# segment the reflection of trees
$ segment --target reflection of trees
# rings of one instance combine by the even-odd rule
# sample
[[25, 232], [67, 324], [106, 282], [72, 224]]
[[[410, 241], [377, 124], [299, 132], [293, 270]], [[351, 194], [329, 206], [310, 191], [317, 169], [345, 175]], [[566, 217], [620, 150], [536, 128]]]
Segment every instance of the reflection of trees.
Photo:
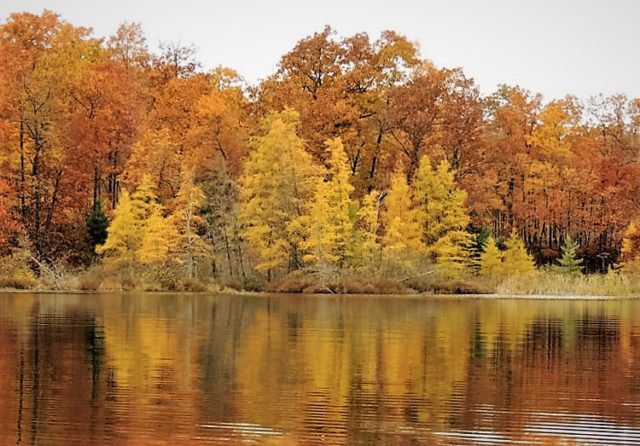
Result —
[[[0, 362], [0, 376], [13, 378], [15, 385], [2, 386], [2, 418], [5, 425], [1, 426], [0, 442], [5, 443], [3, 433], [14, 434], [17, 444], [50, 444], [63, 443], [65, 439], [77, 437], [89, 440], [96, 435], [102, 439], [105, 435], [104, 425], [105, 407], [98, 401], [101, 387], [100, 371], [104, 369], [104, 351], [94, 316], [72, 310], [51, 313], [40, 305], [40, 299], [23, 297], [31, 303], [31, 311], [15, 313], [16, 320], [2, 322], [0, 332], [14, 333], [9, 352], [4, 349], [3, 335], [0, 335], [0, 351], [9, 353]], [[72, 400], [74, 404], [63, 404]]]
[[587, 351], [592, 355], [591, 359], [596, 360], [605, 360], [611, 353], [616, 351], [620, 341], [620, 322], [618, 318], [606, 317], [600, 314], [592, 314], [586, 313], [583, 318], [579, 319], [576, 329], [576, 338], [577, 348], [581, 351]]
[[0, 404], [0, 443], [21, 438], [22, 443], [60, 443], [65, 435], [97, 441], [107, 438], [118, 444], [144, 444], [156, 438], [227, 437], [240, 442], [249, 428], [233, 430], [233, 423], [243, 423], [273, 432], [272, 443], [407, 444], [430, 437], [432, 431], [486, 431], [509, 432], [509, 439], [526, 439], [526, 427], [537, 412], [594, 413], [631, 425], [640, 424], [635, 407], [620, 405], [622, 401], [638, 402], [640, 381], [636, 358], [640, 353], [640, 303], [625, 301], [613, 306], [598, 302], [491, 301], [324, 297], [161, 295], [106, 295], [88, 300], [26, 296], [0, 301], [0, 332], [0, 392], [10, 404]]
[[[519, 341], [511, 345], [507, 340], [508, 335], [501, 329], [495, 339], [492, 357], [470, 357], [469, 374], [465, 409], [456, 426], [461, 429], [472, 429], [483, 425], [497, 431], [514, 430], [518, 432], [535, 413], [601, 414], [623, 422], [639, 423], [634, 408], [620, 404], [632, 395], [630, 374], [638, 375], [628, 367], [621, 341], [621, 315], [603, 314], [599, 303], [574, 303], [573, 307], [582, 308], [569, 323], [563, 304], [539, 304], [542, 309], [535, 318], [524, 323], [511, 324], [510, 331], [518, 336]], [[487, 411], [477, 408], [490, 408], [491, 416], [487, 418]]]
[[522, 359], [524, 368], [531, 367], [542, 370], [546, 369], [551, 370], [558, 366], [558, 363], [562, 358], [563, 339], [564, 335], [560, 321], [555, 319], [535, 319], [525, 330], [522, 342]]
[[235, 387], [236, 365], [235, 357], [241, 344], [243, 334], [248, 328], [254, 307], [248, 304], [246, 298], [238, 297], [234, 300], [226, 299], [213, 302], [210, 307], [209, 325], [205, 326], [206, 334], [203, 340], [199, 355], [202, 376], [200, 382], [200, 391], [207, 397], [203, 407], [204, 417], [211, 420], [230, 421], [237, 417], [234, 399], [228, 397]]

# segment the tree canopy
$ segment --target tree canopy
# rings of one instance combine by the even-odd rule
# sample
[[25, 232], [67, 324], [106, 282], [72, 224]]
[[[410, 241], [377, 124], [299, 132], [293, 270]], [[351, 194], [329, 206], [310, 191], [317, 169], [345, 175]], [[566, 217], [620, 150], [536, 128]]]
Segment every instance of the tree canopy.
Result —
[[[530, 270], [535, 265], [555, 265], [565, 271], [595, 272], [633, 263], [638, 259], [636, 222], [640, 216], [640, 100], [619, 95], [581, 100], [574, 97], [545, 98], [522, 87], [504, 85], [486, 96], [462, 69], [440, 68], [423, 56], [415, 44], [392, 30], [373, 38], [364, 33], [341, 37], [329, 26], [302, 39], [281, 58], [273, 75], [251, 86], [232, 68], [203, 69], [193, 47], [168, 43], [151, 52], [140, 24], [125, 24], [105, 40], [95, 37], [89, 28], [69, 23], [52, 11], [40, 13], [14, 13], [0, 23], [0, 257], [28, 248], [36, 266], [65, 261], [75, 267], [98, 262], [125, 267], [131, 277], [140, 264], [169, 265], [185, 278], [212, 277], [284, 276], [293, 272], [379, 270], [383, 264], [405, 269], [426, 268], [426, 263], [452, 274], [472, 270], [487, 275]], [[473, 253], [475, 235], [488, 227], [496, 240], [508, 239], [503, 252], [492, 242]]]

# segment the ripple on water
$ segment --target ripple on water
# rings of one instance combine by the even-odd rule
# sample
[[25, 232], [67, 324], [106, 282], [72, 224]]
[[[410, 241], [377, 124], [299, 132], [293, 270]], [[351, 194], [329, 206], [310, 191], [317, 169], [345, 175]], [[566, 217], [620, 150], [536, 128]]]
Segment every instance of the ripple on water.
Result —
[[0, 444], [43, 445], [97, 445], [244, 444], [273, 445], [314, 444], [355, 445], [464, 444], [640, 444], [640, 301], [535, 301], [436, 299], [259, 296], [145, 295], [48, 296], [0, 294]]

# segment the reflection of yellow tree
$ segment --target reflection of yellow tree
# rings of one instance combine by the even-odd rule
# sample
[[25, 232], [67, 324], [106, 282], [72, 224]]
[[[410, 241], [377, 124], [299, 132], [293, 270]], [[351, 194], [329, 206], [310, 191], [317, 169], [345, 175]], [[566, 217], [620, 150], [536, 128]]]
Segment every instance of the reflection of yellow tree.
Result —
[[132, 427], [141, 422], [148, 422], [158, 416], [159, 410], [167, 420], [181, 418], [181, 422], [187, 422], [194, 426], [198, 424], [198, 414], [195, 408], [201, 395], [193, 391], [195, 384], [194, 362], [197, 356], [197, 344], [189, 334], [191, 330], [190, 305], [183, 299], [171, 297], [161, 300], [139, 296], [125, 296], [118, 298], [114, 297], [103, 304], [101, 321], [104, 327], [105, 345], [108, 365], [112, 368], [119, 395], [125, 409], [131, 411], [128, 417], [123, 417], [123, 424], [117, 428], [123, 433], [131, 429], [130, 444], [136, 444], [147, 435], [151, 438], [174, 438], [180, 423], [161, 423], [156, 432], [148, 432], [137, 435]]
[[[289, 303], [257, 311], [251, 325], [253, 334], [242, 343], [237, 357], [238, 385], [237, 404], [247, 409], [245, 415], [255, 422], [269, 426], [284, 427], [295, 432], [309, 430], [308, 423], [385, 432], [393, 431], [410, 412], [414, 422], [425, 423], [432, 429], [449, 430], [452, 401], [471, 411], [477, 406], [488, 405], [498, 407], [494, 426], [497, 431], [519, 422], [518, 414], [533, 408], [552, 411], [556, 396], [567, 393], [566, 376], [576, 377], [571, 392], [578, 393], [605, 379], [593, 366], [600, 360], [595, 356], [586, 357], [588, 363], [581, 362], [580, 349], [596, 354], [597, 348], [584, 339], [589, 314], [601, 314], [606, 309], [593, 302], [493, 301], [458, 303], [444, 300], [430, 303], [408, 301], [377, 307], [369, 302], [341, 304], [336, 300], [307, 306]], [[609, 345], [616, 365], [607, 365], [616, 375], [633, 366], [634, 348], [628, 339]], [[614, 332], [629, 338], [635, 324], [627, 317]], [[588, 411], [590, 402], [567, 402], [566, 411]], [[262, 408], [282, 399], [287, 401], [266, 413]], [[470, 415], [466, 420], [460, 419], [455, 423], [477, 423], [476, 415]], [[605, 317], [615, 321], [620, 315], [614, 310]], [[612, 395], [623, 395], [622, 389], [612, 386]], [[349, 443], [337, 434], [330, 441]], [[293, 324], [292, 314], [300, 318]], [[515, 438], [524, 438], [524, 433], [516, 434]], [[628, 316], [631, 309], [621, 309]], [[614, 400], [609, 410], [615, 410]]]
[[[381, 308], [373, 307], [364, 312], [361, 306], [327, 306], [299, 321], [305, 329], [300, 329], [293, 335], [290, 329], [282, 330], [292, 323], [287, 318], [287, 308], [271, 314], [266, 310], [257, 312], [251, 327], [252, 335], [247, 337], [237, 357], [238, 403], [247, 410], [246, 415], [255, 422], [270, 426], [276, 425], [292, 413], [307, 415], [301, 421], [313, 416], [315, 421], [335, 425], [347, 426], [349, 414], [343, 410], [360, 398], [364, 404], [372, 398], [380, 404], [375, 408], [381, 420], [394, 420], [391, 414], [402, 416], [404, 407], [397, 405], [397, 401], [430, 401], [429, 410], [418, 413], [421, 421], [436, 420], [445, 410], [455, 387], [464, 384], [470, 334], [462, 329], [469, 319], [463, 307], [454, 308], [447, 320], [437, 319], [436, 313], [430, 314], [432, 320], [428, 324], [422, 317], [411, 316], [411, 308], [402, 309], [400, 316], [407, 321], [401, 326]], [[288, 404], [274, 406], [273, 402], [285, 398]]]
[[[109, 434], [121, 444], [148, 444], [161, 438], [179, 443], [183, 437], [227, 435], [233, 445], [248, 439], [247, 434], [224, 427], [220, 432], [202, 430], [201, 424], [229, 422], [254, 424], [274, 434], [258, 444], [349, 444], [366, 441], [366, 435], [375, 435], [382, 444], [398, 443], [401, 428], [409, 436], [435, 431], [486, 429], [508, 433], [509, 440], [529, 440], [526, 424], [541, 413], [598, 414], [631, 426], [637, 423], [636, 407], [620, 404], [632, 401], [640, 344], [634, 341], [640, 334], [640, 303], [633, 301], [610, 302], [598, 301], [472, 300], [351, 297], [297, 298], [278, 297], [145, 295], [40, 297], [22, 295], [0, 299], [0, 391], [5, 401], [14, 402], [20, 397], [17, 382], [21, 353], [23, 360], [24, 397], [23, 426], [34, 420], [41, 428], [38, 441], [45, 443], [68, 431], [79, 437], [99, 439]], [[0, 405], [0, 444], [8, 443], [17, 428], [17, 414], [9, 403]], [[31, 390], [37, 375], [39, 383], [39, 407]]]

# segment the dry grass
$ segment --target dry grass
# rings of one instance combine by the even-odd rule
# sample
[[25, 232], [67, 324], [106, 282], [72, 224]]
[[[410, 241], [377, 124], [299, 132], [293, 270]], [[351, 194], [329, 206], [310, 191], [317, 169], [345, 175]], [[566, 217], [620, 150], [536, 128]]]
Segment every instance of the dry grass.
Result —
[[348, 278], [327, 286], [336, 293], [343, 294], [406, 294], [415, 293], [416, 291], [399, 281], [381, 278], [374, 279], [356, 278]]
[[436, 294], [490, 294], [495, 293], [495, 282], [477, 276], [473, 276], [469, 274], [463, 274], [453, 277], [452, 276], [434, 275], [415, 278], [407, 280], [407, 285], [416, 290], [423, 293]]
[[497, 287], [496, 292], [502, 295], [527, 295], [604, 296], [618, 296], [623, 297], [640, 296], [640, 278], [631, 277], [615, 272], [611, 272], [607, 274], [580, 275], [569, 275], [546, 271], [540, 271], [535, 274], [523, 277], [511, 277], [501, 282]]
[[244, 278], [236, 276], [231, 277], [225, 277], [217, 279], [217, 283], [224, 289], [239, 291], [252, 292], [256, 292], [264, 290], [265, 282], [261, 278], [254, 276], [249, 276]]
[[38, 284], [29, 264], [29, 255], [25, 252], [19, 252], [8, 256], [0, 257], [0, 288], [23, 289], [34, 289]]
[[389, 279], [373, 277], [367, 277], [356, 275], [350, 275], [324, 281], [313, 275], [296, 275], [285, 278], [267, 284], [263, 287], [264, 291], [280, 293], [328, 294], [400, 294], [415, 293], [415, 291], [401, 281]]
[[8, 289], [25, 290], [32, 289], [36, 288], [37, 280], [31, 278], [5, 277], [0, 277], [0, 289]]
[[318, 286], [316, 279], [310, 276], [297, 276], [295, 277], [289, 277], [267, 283], [262, 287], [264, 291], [278, 293], [301, 293], [312, 287]]
[[185, 279], [176, 283], [176, 291], [193, 292], [204, 292], [208, 291], [208, 284], [204, 282], [194, 279]]
[[81, 274], [77, 279], [78, 289], [84, 291], [94, 291], [99, 290], [103, 279], [102, 273], [98, 270], [96, 268], [92, 268]]
[[38, 279], [33, 275], [27, 259], [16, 255], [0, 258], [0, 288], [19, 289], [102, 291], [129, 291], [134, 290], [157, 291], [218, 292], [223, 290], [262, 291], [280, 293], [331, 294], [404, 294], [417, 292], [435, 294], [476, 294], [570, 296], [599, 296], [640, 297], [640, 275], [626, 275], [619, 272], [589, 275], [568, 275], [549, 270], [541, 270], [532, 275], [511, 277], [498, 281], [467, 274], [449, 277], [435, 273], [420, 275], [406, 279], [388, 278], [381, 274], [349, 273], [327, 280], [320, 280], [317, 275], [298, 272], [276, 281], [266, 283], [258, 277], [242, 280], [237, 279], [218, 282], [191, 280], [160, 280], [156, 277], [138, 276], [132, 279], [130, 275], [121, 271], [107, 271], [101, 266], [96, 266], [84, 271], [70, 271], [59, 268], [43, 273]]

